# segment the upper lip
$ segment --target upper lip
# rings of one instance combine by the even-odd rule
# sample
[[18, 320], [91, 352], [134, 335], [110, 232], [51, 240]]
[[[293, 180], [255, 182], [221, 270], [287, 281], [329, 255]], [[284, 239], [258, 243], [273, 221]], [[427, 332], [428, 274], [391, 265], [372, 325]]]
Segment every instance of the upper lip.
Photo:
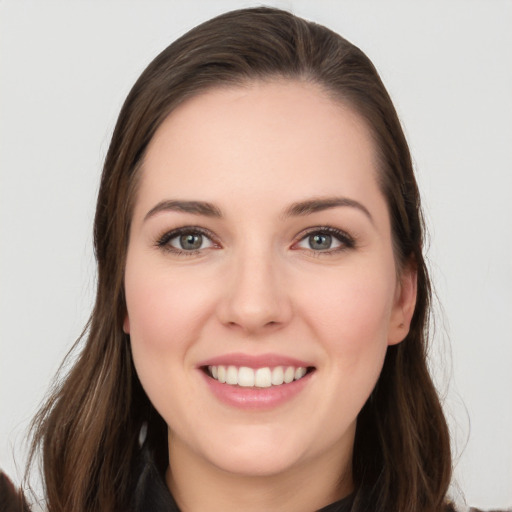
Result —
[[301, 367], [312, 367], [312, 364], [296, 358], [283, 355], [269, 353], [258, 355], [253, 355], [241, 353], [230, 353], [209, 358], [199, 363], [197, 367], [216, 366], [222, 365], [225, 366], [248, 367], [254, 369], [268, 367], [286, 366]]

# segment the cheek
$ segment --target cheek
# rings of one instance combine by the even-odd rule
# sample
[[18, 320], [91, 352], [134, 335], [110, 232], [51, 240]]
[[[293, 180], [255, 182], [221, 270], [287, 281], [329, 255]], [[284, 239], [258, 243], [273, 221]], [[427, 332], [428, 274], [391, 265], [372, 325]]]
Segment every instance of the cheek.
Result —
[[195, 398], [191, 376], [194, 372], [187, 371], [194, 366], [190, 360], [190, 349], [194, 339], [198, 338], [206, 303], [205, 290], [175, 275], [173, 276], [154, 265], [131, 266], [128, 260], [125, 281], [125, 290], [130, 329], [130, 340], [135, 368], [140, 381], [151, 403], [168, 424], [177, 430], [186, 432], [189, 427], [185, 417], [201, 417], [201, 410], [197, 410], [198, 402]]
[[[395, 283], [393, 272], [384, 272], [372, 267], [370, 271], [364, 268], [352, 268], [346, 272], [342, 271], [323, 281], [325, 285], [319, 289], [317, 284], [315, 293], [303, 293], [303, 317], [307, 319], [311, 329], [315, 330], [317, 337], [323, 341], [325, 348], [331, 357], [331, 362], [346, 369], [358, 365], [371, 362], [372, 354], [380, 363], [387, 348], [388, 334], [394, 298]], [[308, 290], [314, 289], [311, 282]]]
[[205, 309], [208, 302], [208, 296], [206, 287], [196, 285], [195, 281], [185, 280], [177, 273], [166, 272], [161, 269], [148, 266], [132, 266], [128, 261], [125, 282], [125, 290], [131, 338], [134, 342], [145, 346], [147, 350], [167, 350], [174, 351], [184, 342], [185, 338], [192, 338], [194, 331], [200, 324], [200, 319], [205, 313]]
[[[189, 376], [185, 369], [193, 364], [188, 360], [189, 349], [194, 339], [198, 338], [202, 323], [201, 317], [206, 314], [208, 300], [205, 288], [179, 277], [184, 273], [171, 273], [154, 264], [138, 264], [134, 257], [129, 255], [125, 275], [125, 292], [129, 323], [129, 332], [134, 364], [141, 383], [153, 404], [165, 418], [172, 416], [174, 408], [182, 400], [187, 400], [187, 389], [186, 380]], [[180, 391], [175, 396], [173, 389]]]

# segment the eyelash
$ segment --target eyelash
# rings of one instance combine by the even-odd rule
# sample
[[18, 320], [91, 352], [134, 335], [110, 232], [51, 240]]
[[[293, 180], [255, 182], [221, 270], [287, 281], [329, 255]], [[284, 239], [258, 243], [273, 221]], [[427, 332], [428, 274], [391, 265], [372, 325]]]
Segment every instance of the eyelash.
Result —
[[[309, 252], [316, 257], [336, 254], [356, 247], [356, 240], [346, 232], [339, 229], [328, 226], [322, 226], [309, 229], [299, 234], [299, 239], [291, 245], [293, 250], [304, 250]], [[157, 247], [165, 251], [170, 252], [179, 256], [191, 256], [199, 254], [204, 249], [190, 250], [179, 249], [170, 245], [170, 241], [182, 235], [199, 235], [208, 239], [214, 248], [219, 248], [220, 244], [216, 240], [214, 235], [208, 230], [194, 226], [186, 226], [166, 232], [158, 238], [155, 244]], [[324, 250], [317, 250], [295, 247], [302, 242], [314, 235], [327, 235], [333, 237], [340, 243], [340, 247], [331, 248]]]
[[[309, 229], [299, 235], [300, 237], [298, 241], [294, 243], [292, 247], [304, 241], [308, 238], [314, 235], [327, 235], [333, 237], [340, 243], [340, 247], [331, 248], [324, 250], [303, 249], [309, 252], [315, 257], [335, 255], [347, 250], [352, 249], [356, 247], [356, 241], [354, 237], [342, 230], [328, 226], [322, 226]], [[300, 250], [300, 247], [296, 250]]]
[[170, 245], [169, 242], [174, 239], [183, 235], [200, 235], [206, 238], [211, 242], [212, 246], [221, 247], [215, 240], [213, 233], [206, 229], [194, 226], [186, 226], [180, 228], [174, 229], [165, 233], [159, 237], [155, 245], [162, 250], [178, 255], [190, 256], [199, 254], [204, 249], [190, 250], [185, 250], [179, 249]]

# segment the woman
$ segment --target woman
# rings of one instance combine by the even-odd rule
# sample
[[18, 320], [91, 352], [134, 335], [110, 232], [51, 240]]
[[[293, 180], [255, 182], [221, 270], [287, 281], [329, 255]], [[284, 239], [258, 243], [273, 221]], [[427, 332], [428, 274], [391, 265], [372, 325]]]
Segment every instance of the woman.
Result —
[[98, 290], [83, 349], [65, 381], [35, 419], [34, 453], [40, 446], [49, 510], [280, 510], [427, 511], [450, 510], [445, 500], [451, 473], [449, 434], [426, 364], [426, 331], [430, 300], [429, 281], [422, 254], [423, 233], [420, 203], [408, 148], [392, 103], [371, 62], [360, 50], [329, 30], [279, 10], [260, 8], [230, 12], [194, 28], [162, 52], [141, 75], [122, 108], [105, 163], [95, 218], [95, 246], [98, 263]]

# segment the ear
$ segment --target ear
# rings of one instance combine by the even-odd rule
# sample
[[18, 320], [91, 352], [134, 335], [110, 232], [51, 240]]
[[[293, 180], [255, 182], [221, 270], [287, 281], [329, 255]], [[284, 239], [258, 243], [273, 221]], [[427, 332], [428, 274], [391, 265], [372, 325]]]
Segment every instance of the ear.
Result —
[[405, 266], [400, 275], [395, 294], [395, 299], [389, 327], [388, 340], [388, 345], [394, 345], [399, 343], [404, 340], [408, 333], [415, 308], [417, 295], [417, 271], [413, 261], [409, 261]]
[[125, 334], [130, 334], [130, 325], [128, 313], [127, 312], [123, 322], [123, 330]]

